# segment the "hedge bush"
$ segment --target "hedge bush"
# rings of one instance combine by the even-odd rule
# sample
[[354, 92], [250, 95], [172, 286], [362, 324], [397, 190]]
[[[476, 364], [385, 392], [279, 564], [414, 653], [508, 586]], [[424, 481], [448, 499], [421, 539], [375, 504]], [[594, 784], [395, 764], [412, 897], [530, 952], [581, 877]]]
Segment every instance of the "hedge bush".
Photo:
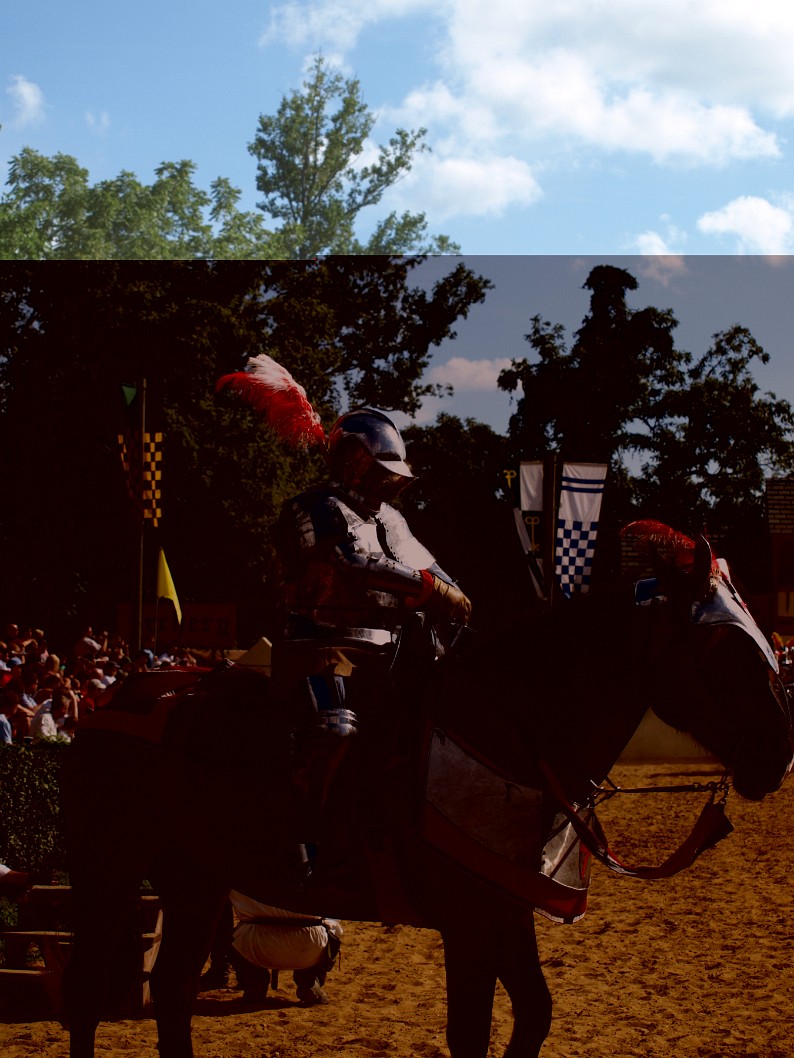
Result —
[[59, 775], [65, 752], [69, 752], [69, 744], [63, 740], [41, 739], [28, 746], [14, 744], [0, 746], [0, 861], [17, 870], [29, 871], [37, 875], [63, 872], [66, 868], [65, 842], [60, 811]]

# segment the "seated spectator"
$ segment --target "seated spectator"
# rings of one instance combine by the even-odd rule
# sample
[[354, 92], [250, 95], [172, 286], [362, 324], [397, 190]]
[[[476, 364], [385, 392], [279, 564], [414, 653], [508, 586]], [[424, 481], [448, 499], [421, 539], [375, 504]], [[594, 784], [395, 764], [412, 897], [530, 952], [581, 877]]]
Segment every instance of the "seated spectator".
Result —
[[119, 673], [117, 674], [117, 678], [125, 678], [135, 671], [135, 667], [132, 658], [128, 655], [122, 655], [119, 661]]
[[110, 635], [107, 652], [108, 657], [120, 664], [123, 657], [129, 655], [130, 651], [127, 642], [123, 639], [119, 633], [115, 632]]
[[186, 668], [193, 667], [197, 665], [196, 657], [190, 652], [189, 648], [183, 646], [175, 648], [174, 655], [174, 661], [176, 666], [180, 668]]
[[9, 644], [13, 653], [19, 656], [23, 657], [27, 647], [33, 640], [30, 628], [25, 626], [19, 627], [11, 624], [10, 629], [16, 629], [16, 634], [8, 638]]
[[29, 712], [31, 716], [36, 712], [38, 704], [36, 700], [36, 695], [39, 689], [39, 675], [35, 665], [26, 665], [20, 670], [20, 674], [14, 682], [20, 694], [20, 705]]
[[0, 695], [0, 746], [10, 746], [14, 741], [14, 731], [11, 725], [11, 717], [6, 714], [5, 710], [11, 706], [11, 701], [7, 701], [4, 690]]
[[151, 670], [153, 666], [153, 659], [148, 651], [140, 650], [134, 655], [133, 662], [133, 671], [138, 673], [147, 672]]
[[0, 744], [10, 744], [15, 741], [15, 735], [16, 719], [19, 714], [19, 693], [10, 686], [6, 686], [0, 690]]
[[87, 626], [84, 631], [83, 634], [74, 646], [73, 651], [75, 658], [92, 660], [104, 653], [107, 648], [108, 632], [102, 632], [96, 639], [91, 626]]
[[115, 662], [111, 660], [108, 660], [97, 666], [102, 675], [98, 676], [104, 687], [108, 687], [116, 682], [119, 669], [119, 665]]
[[81, 706], [90, 712], [101, 706], [103, 698], [108, 690], [100, 679], [94, 678], [86, 681], [82, 689]]
[[25, 649], [25, 653], [29, 660], [34, 660], [40, 663], [44, 663], [49, 655], [46, 639], [42, 629], [33, 629], [31, 633], [31, 638]]
[[22, 660], [15, 656], [7, 656], [6, 661], [6, 671], [2, 672], [0, 679], [0, 687], [13, 683], [14, 679], [18, 674], [18, 669], [22, 664]]
[[65, 726], [69, 713], [69, 697], [66, 691], [56, 690], [49, 701], [43, 703], [31, 721], [30, 728], [30, 734], [34, 739], [51, 738], [60, 738], [69, 742], [70, 736]]
[[75, 682], [72, 678], [68, 677], [63, 678], [62, 688], [68, 697], [69, 702], [68, 711], [69, 720], [73, 726], [79, 718], [79, 687], [74, 686]]
[[44, 661], [44, 676], [61, 675], [61, 665], [60, 658], [56, 654], [49, 653]]
[[51, 699], [54, 691], [63, 685], [62, 678], [58, 675], [48, 675], [43, 677], [40, 683], [39, 688], [35, 696], [35, 700], [39, 706], [43, 703]]

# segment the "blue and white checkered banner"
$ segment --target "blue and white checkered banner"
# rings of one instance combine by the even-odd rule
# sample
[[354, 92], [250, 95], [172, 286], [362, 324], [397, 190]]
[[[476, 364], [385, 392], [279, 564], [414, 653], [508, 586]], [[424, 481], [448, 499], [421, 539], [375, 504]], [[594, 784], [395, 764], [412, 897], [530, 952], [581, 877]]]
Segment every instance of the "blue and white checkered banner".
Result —
[[605, 464], [582, 463], [578, 464], [564, 464], [562, 476], [555, 551], [555, 568], [560, 590], [568, 597], [577, 592], [586, 592], [589, 586], [601, 505], [607, 468]]

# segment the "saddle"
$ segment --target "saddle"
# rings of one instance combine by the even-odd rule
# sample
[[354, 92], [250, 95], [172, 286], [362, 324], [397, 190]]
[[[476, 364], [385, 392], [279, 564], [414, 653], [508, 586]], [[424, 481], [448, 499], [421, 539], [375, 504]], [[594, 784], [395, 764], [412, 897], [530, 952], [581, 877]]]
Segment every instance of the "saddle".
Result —
[[[366, 728], [350, 741], [358, 744], [334, 771], [319, 824], [317, 854], [309, 874], [295, 861], [291, 891], [278, 894], [278, 905], [314, 913], [318, 908], [332, 917], [429, 926], [415, 883], [426, 849], [462, 869], [525, 909], [537, 911], [556, 921], [575, 922], [585, 913], [591, 860], [568, 819], [550, 808], [546, 793], [518, 782], [457, 734], [449, 722], [429, 718], [415, 703], [401, 713], [387, 738], [368, 739]], [[255, 767], [266, 743], [279, 757], [285, 783], [294, 769], [288, 712], [272, 698], [267, 676], [225, 664], [213, 670], [171, 670], [128, 677], [108, 705], [81, 720], [80, 732], [100, 732], [140, 739], [203, 762], [210, 767], [235, 744], [235, 761]], [[202, 719], [207, 708], [257, 715], [264, 737], [242, 746], [230, 723], [209, 740]], [[295, 785], [296, 820], [305, 818], [302, 791]], [[294, 846], [296, 851], [307, 835], [296, 832]]]

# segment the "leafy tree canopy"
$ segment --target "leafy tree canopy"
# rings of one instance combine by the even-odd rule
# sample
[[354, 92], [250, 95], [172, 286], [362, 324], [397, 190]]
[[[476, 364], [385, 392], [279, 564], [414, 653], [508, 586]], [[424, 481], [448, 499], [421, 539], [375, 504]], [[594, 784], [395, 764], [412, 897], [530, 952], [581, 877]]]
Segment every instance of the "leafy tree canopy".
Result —
[[681, 382], [681, 371], [689, 356], [674, 347], [673, 332], [678, 323], [670, 312], [653, 308], [631, 311], [626, 304], [626, 293], [637, 289], [637, 281], [625, 270], [609, 266], [597, 266], [583, 285], [592, 292], [589, 312], [568, 351], [562, 327], [533, 316], [531, 332], [525, 336], [538, 359], [516, 361], [500, 375], [499, 386], [508, 391], [522, 390], [509, 432], [525, 459], [534, 458], [549, 450], [557, 450], [567, 458], [619, 463], [624, 452], [643, 443], [635, 428], [638, 420], [648, 419], [662, 393]]
[[238, 601], [247, 639], [267, 629], [272, 552], [269, 532], [282, 502], [319, 474], [321, 453], [292, 452], [271, 439], [251, 410], [231, 393], [213, 391], [219, 375], [242, 369], [248, 356], [267, 351], [294, 373], [329, 427], [346, 397], [411, 412], [427, 389], [421, 381], [429, 352], [484, 295], [489, 284], [459, 265], [427, 292], [412, 286], [411, 274], [419, 259], [330, 259], [311, 262], [115, 262], [0, 266], [0, 454], [7, 499], [0, 537], [5, 554], [16, 556], [3, 575], [6, 605], [52, 632], [64, 621], [96, 620], [97, 608], [113, 619], [117, 599], [129, 597], [135, 534], [121, 471], [117, 435], [126, 422], [121, 396], [121, 385], [147, 378], [148, 429], [165, 431], [163, 521], [160, 534], [183, 601]]
[[230, 259], [268, 256], [272, 238], [259, 215], [238, 211], [236, 204], [241, 194], [223, 177], [213, 182], [209, 195], [196, 187], [193, 181], [194, 162], [162, 163], [151, 186], [141, 183], [132, 172], [122, 172], [115, 178], [90, 185], [88, 172], [70, 155], [58, 154], [49, 158], [27, 147], [10, 162], [7, 193], [0, 202], [0, 255], [1, 259], [40, 260], [147, 260], [207, 258]]
[[88, 171], [72, 156], [60, 153], [49, 158], [28, 147], [10, 161], [6, 192], [0, 200], [0, 260], [231, 260], [309, 258], [325, 254], [387, 255], [460, 252], [446, 236], [428, 236], [425, 214], [391, 213], [378, 221], [365, 244], [353, 235], [361, 211], [378, 204], [386, 190], [409, 171], [417, 154], [427, 150], [424, 129], [408, 132], [399, 128], [370, 164], [363, 163], [375, 119], [362, 99], [359, 82], [331, 73], [319, 55], [303, 88], [284, 97], [275, 116], [260, 116], [257, 134], [248, 149], [257, 159], [257, 186], [265, 195], [260, 205], [274, 225], [266, 228], [264, 214], [239, 210], [240, 191], [225, 177], [218, 177], [207, 192], [194, 185], [196, 164], [189, 160], [161, 163], [151, 184], [144, 184], [133, 172], [122, 171], [117, 177], [90, 184]]
[[260, 115], [258, 130], [248, 149], [257, 160], [257, 188], [265, 195], [260, 205], [267, 215], [283, 223], [278, 230], [287, 257], [304, 258], [325, 254], [457, 253], [460, 249], [445, 236], [428, 238], [425, 214], [391, 213], [378, 223], [368, 241], [362, 244], [353, 233], [361, 211], [380, 202], [384, 193], [410, 170], [416, 155], [429, 149], [424, 141], [426, 130], [396, 130], [386, 146], [377, 146], [377, 158], [368, 163], [363, 158], [370, 152], [369, 137], [377, 118], [363, 101], [359, 81], [330, 72], [321, 54], [317, 56], [302, 88], [284, 97], [275, 116]]
[[[527, 338], [535, 357], [516, 361], [499, 377], [500, 388], [521, 394], [510, 424], [510, 442], [518, 458], [531, 459], [553, 450], [568, 459], [611, 463], [613, 474], [612, 502], [623, 517], [642, 512], [700, 530], [706, 522], [715, 536], [734, 530], [739, 523], [759, 525], [765, 474], [794, 470], [794, 413], [788, 402], [760, 392], [750, 372], [754, 362], [766, 362], [768, 356], [746, 329], [738, 325], [713, 336], [713, 345], [698, 358], [676, 348], [673, 335], [678, 322], [669, 310], [628, 308], [626, 294], [637, 289], [637, 280], [624, 269], [599, 265], [590, 274], [584, 286], [591, 291], [590, 310], [568, 350], [562, 328], [535, 317]], [[642, 472], [635, 476], [627, 468], [642, 460]]]

